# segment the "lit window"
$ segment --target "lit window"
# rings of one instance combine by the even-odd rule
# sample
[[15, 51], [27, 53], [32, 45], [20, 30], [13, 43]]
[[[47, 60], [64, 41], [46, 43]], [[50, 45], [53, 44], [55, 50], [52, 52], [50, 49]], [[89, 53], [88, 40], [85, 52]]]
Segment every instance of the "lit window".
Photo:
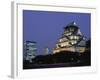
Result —
[[77, 41], [73, 40], [75, 41], [71, 41], [71, 43], [72, 45], [77, 43]]
[[70, 39], [72, 39], [72, 36], [70, 36]]
[[79, 38], [79, 36], [73, 36], [75, 37], [73, 38], [78, 40]]

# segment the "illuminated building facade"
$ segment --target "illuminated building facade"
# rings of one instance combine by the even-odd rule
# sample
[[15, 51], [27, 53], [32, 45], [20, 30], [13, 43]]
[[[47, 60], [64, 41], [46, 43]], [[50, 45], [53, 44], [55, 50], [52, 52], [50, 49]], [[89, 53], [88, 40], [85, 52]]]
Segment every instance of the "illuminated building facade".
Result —
[[86, 39], [82, 33], [81, 34], [80, 30], [75, 22], [71, 22], [71, 23], [67, 25], [64, 29], [64, 32], [56, 44], [55, 48], [53, 49], [53, 53], [58, 53], [62, 51], [66, 51], [77, 52], [81, 53], [85, 51], [86, 47], [85, 48], [86, 44]]
[[29, 60], [27, 61], [32, 62], [32, 60], [36, 55], [37, 53], [36, 42], [30, 41], [26, 41], [24, 44], [24, 60]]
[[45, 55], [47, 55], [49, 54], [49, 48], [47, 46], [45, 49], [45, 53], [44, 51]]

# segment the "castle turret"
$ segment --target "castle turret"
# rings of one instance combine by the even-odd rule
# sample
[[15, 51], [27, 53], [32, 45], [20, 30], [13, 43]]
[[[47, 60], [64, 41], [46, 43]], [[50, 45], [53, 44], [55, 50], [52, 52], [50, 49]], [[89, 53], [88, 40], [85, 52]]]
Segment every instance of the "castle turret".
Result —
[[55, 48], [53, 49], [53, 53], [57, 53], [63, 51], [79, 52], [81, 53], [85, 51], [85, 49], [86, 41], [84, 35], [83, 36], [79, 28], [75, 22], [73, 22], [69, 23], [65, 28], [64, 26], [64, 32], [63, 33], [56, 44]]

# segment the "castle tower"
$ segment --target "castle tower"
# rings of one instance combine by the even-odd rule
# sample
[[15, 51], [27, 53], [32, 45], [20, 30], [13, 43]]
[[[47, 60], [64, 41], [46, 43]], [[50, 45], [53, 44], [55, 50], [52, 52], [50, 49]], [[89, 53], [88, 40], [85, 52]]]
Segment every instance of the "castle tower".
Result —
[[75, 22], [73, 22], [69, 23], [65, 28], [64, 26], [64, 31], [60, 38], [56, 44], [55, 48], [53, 50], [54, 55], [56, 53], [58, 53], [62, 51], [67, 51], [76, 52], [80, 52], [81, 53], [85, 51], [86, 41], [85, 36], [84, 38], [84, 34], [83, 36], [81, 32], [80, 31], [80, 30]]

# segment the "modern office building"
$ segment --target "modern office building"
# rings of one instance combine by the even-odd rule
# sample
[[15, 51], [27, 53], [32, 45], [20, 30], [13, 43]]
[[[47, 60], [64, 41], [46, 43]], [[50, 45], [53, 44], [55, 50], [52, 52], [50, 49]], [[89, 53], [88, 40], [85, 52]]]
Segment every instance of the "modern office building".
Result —
[[66, 51], [77, 52], [81, 53], [85, 51], [86, 47], [85, 48], [86, 44], [86, 39], [82, 33], [81, 32], [79, 28], [75, 22], [73, 22], [69, 23], [64, 29], [64, 32], [61, 36], [57, 43], [56, 44], [55, 48], [53, 50], [54, 55], [56, 53], [58, 53], [62, 51]]
[[23, 56], [24, 60], [29, 60], [27, 61], [32, 62], [32, 59], [36, 56], [37, 52], [36, 44], [38, 43], [31, 41], [26, 41], [24, 44], [24, 52], [23, 50], [24, 54]]
[[47, 46], [44, 51], [44, 55], [48, 55], [49, 53], [49, 48]]

